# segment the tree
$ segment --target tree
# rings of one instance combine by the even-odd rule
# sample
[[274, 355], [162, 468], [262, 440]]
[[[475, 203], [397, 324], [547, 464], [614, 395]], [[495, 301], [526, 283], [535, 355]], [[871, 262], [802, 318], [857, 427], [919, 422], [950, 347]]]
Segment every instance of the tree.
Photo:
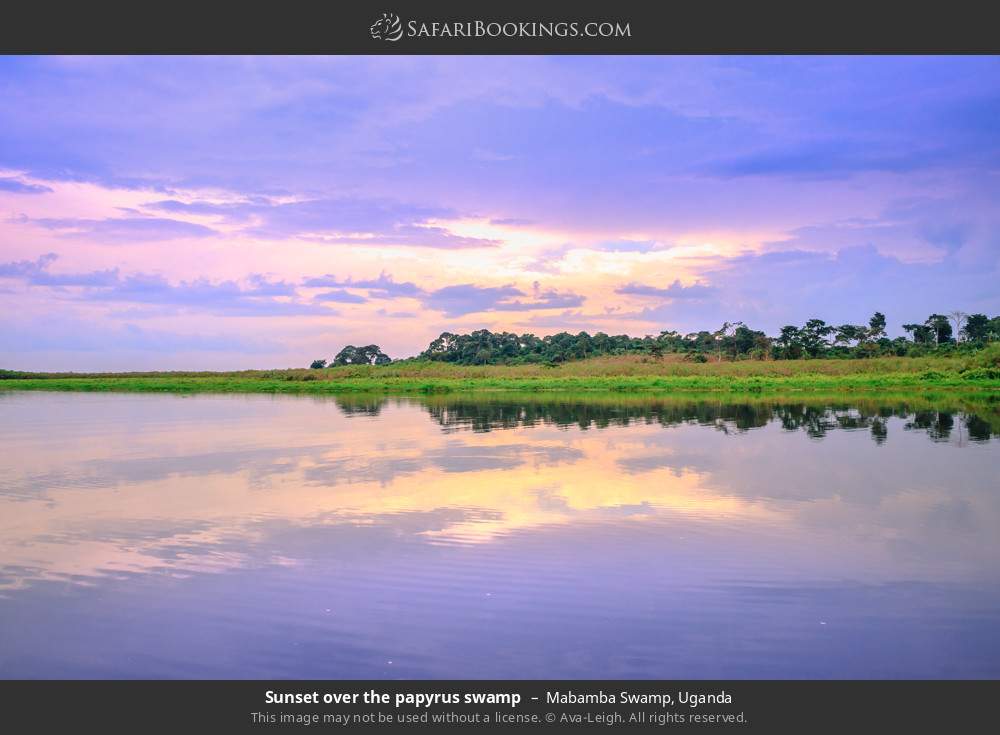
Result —
[[956, 340], [960, 338], [962, 334], [962, 329], [968, 315], [961, 311], [957, 310], [951, 312], [948, 316], [954, 324], [954, 333], [956, 337]]
[[[949, 317], [933, 313], [925, 322], [902, 325], [912, 338], [898, 337], [890, 340], [886, 335], [886, 316], [877, 311], [864, 325], [845, 324], [833, 327], [821, 319], [809, 319], [803, 327], [787, 325], [773, 338], [740, 322], [726, 322], [714, 333], [705, 330], [683, 334], [670, 330], [642, 337], [618, 335], [561, 332], [543, 337], [482, 329], [466, 334], [441, 333], [418, 358], [464, 365], [481, 364], [541, 364], [550, 365], [597, 356], [638, 354], [659, 357], [668, 352], [715, 357], [719, 362], [726, 356], [736, 359], [747, 356], [757, 359], [797, 359], [830, 355], [832, 346], [838, 356], [860, 358], [892, 354], [904, 357], [916, 344], [925, 347], [953, 342], [953, 326]], [[976, 346], [1000, 338], [1000, 317], [989, 318], [981, 313], [963, 317], [962, 336]], [[358, 348], [349, 344], [330, 364], [383, 364], [391, 361], [376, 344]]]
[[903, 324], [903, 329], [911, 334], [914, 343], [919, 345], [928, 344], [933, 344], [935, 341], [935, 333], [932, 327], [925, 324], [910, 323], [912, 324]]
[[886, 336], [886, 316], [880, 312], [876, 312], [869, 321], [869, 326], [867, 334], [867, 339], [872, 340], [877, 340]]
[[352, 345], [349, 345], [340, 350], [331, 362], [336, 365], [358, 364], [361, 360], [358, 354], [358, 348]]
[[983, 314], [974, 314], [967, 317], [963, 331], [967, 340], [981, 345], [993, 341], [1000, 340], [1000, 316], [996, 317], [990, 318]]
[[373, 344], [361, 347], [357, 347], [350, 345], [343, 348], [335, 357], [332, 363], [336, 365], [359, 364], [370, 364], [378, 365], [390, 363], [392, 358], [382, 352], [379, 346]]
[[310, 366], [311, 369], [322, 369], [327, 365], [326, 360], [320, 359], [313, 361]]
[[754, 348], [763, 349], [767, 340], [763, 332], [753, 330], [742, 323], [737, 323], [738, 325], [732, 335], [732, 348], [735, 356], [740, 355], [748, 355]]
[[753, 333], [753, 346], [749, 353], [753, 359], [763, 360], [768, 359], [772, 356], [772, 339], [766, 335], [763, 331], [757, 331]]
[[828, 347], [827, 337], [834, 331], [834, 327], [826, 324], [825, 320], [817, 319], [809, 319], [800, 331], [800, 339], [804, 349], [811, 357], [819, 357]]
[[734, 351], [733, 346], [733, 339], [738, 328], [745, 326], [740, 322], [730, 322], [726, 321], [712, 336], [716, 344], [718, 359], [721, 362], [724, 349]]
[[803, 351], [800, 330], [793, 325], [787, 325], [781, 328], [779, 336], [775, 339], [781, 350], [780, 356], [786, 359], [798, 359], [802, 357]]
[[437, 339], [433, 340], [421, 356], [426, 359], [441, 359], [448, 354], [455, 344], [457, 336], [449, 332], [443, 332]]
[[834, 343], [848, 346], [855, 341], [864, 341], [869, 331], [863, 326], [846, 324], [835, 327]]
[[933, 330], [935, 338], [936, 344], [940, 345], [948, 343], [952, 341], [952, 328], [948, 317], [940, 314], [933, 314], [928, 317], [925, 324]]
[[983, 343], [988, 341], [990, 320], [986, 315], [979, 313], [966, 316], [964, 327], [963, 326], [962, 335], [966, 341], [974, 343]]

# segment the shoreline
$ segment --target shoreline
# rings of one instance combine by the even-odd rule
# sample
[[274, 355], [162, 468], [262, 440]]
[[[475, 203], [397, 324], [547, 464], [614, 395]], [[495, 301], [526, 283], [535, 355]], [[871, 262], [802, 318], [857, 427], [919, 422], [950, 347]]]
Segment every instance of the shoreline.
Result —
[[893, 374], [873, 376], [828, 376], [807, 374], [793, 377], [763, 377], [733, 378], [709, 376], [691, 376], [519, 379], [410, 379], [406, 378], [317, 380], [250, 378], [164, 377], [38, 378], [0, 380], [0, 392], [21, 391], [177, 393], [239, 393], [328, 395], [361, 394], [403, 395], [505, 393], [554, 393], [558, 394], [603, 393], [666, 395], [677, 393], [736, 394], [880, 393], [885, 392], [926, 393], [1000, 393], [1000, 380], [965, 379], [959, 376], [912, 374]]
[[907, 357], [860, 360], [826, 359], [791, 361], [726, 361], [714, 363], [695, 363], [672, 358], [658, 359], [629, 356], [571, 361], [554, 368], [536, 364], [461, 366], [449, 363], [407, 360], [385, 365], [351, 365], [317, 369], [304, 368], [216, 372], [44, 373], [0, 371], [0, 391], [21, 390], [205, 393], [382, 394], [390, 395], [501, 392], [542, 393], [704, 393], [729, 394], [902, 391], [1000, 392], [1000, 368], [990, 361], [977, 361], [955, 357]]

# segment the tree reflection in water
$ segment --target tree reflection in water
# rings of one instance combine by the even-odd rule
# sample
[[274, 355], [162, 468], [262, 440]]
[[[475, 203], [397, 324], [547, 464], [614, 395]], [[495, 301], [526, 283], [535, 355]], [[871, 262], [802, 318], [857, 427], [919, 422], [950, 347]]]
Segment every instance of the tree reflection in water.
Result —
[[695, 400], [569, 396], [551, 396], [543, 398], [473, 395], [418, 398], [398, 398], [365, 395], [336, 397], [337, 405], [346, 416], [377, 416], [389, 402], [417, 402], [446, 433], [461, 431], [483, 432], [546, 425], [584, 430], [636, 424], [671, 426], [684, 424], [707, 426], [726, 433], [740, 433], [777, 422], [787, 431], [804, 431], [810, 438], [821, 439], [834, 431], [868, 431], [873, 441], [880, 445], [888, 439], [888, 418], [904, 419], [903, 431], [924, 431], [932, 441], [985, 442], [1000, 434], [1000, 409], [988, 402], [929, 409], [918, 399], [887, 402], [854, 398], [837, 401], [812, 401], [760, 400], [753, 402], [728, 402], [717, 399]]

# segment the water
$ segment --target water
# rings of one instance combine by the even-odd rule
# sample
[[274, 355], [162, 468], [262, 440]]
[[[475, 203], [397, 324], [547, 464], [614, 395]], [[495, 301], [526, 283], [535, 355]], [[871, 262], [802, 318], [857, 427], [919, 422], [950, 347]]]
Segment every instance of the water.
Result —
[[1000, 414], [995, 403], [927, 402], [732, 405], [622, 397], [593, 399], [343, 399], [299, 397], [0, 393], [0, 677], [521, 678], [995, 678], [1000, 676]]

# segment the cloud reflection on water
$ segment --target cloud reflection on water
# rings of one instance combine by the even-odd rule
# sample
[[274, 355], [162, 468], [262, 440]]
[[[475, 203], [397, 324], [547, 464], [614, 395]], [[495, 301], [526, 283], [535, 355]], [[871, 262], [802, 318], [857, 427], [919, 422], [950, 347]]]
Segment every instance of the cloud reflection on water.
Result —
[[[339, 581], [361, 618], [372, 615], [382, 585], [430, 585], [442, 598], [421, 603], [453, 606], [469, 584], [503, 575], [511, 585], [563, 589], [560, 615], [630, 615], [636, 596], [661, 606], [682, 590], [696, 598], [727, 593], [730, 606], [768, 595], [814, 595], [819, 590], [906, 584], [982, 586], [995, 590], [1000, 566], [1000, 502], [996, 482], [996, 415], [929, 409], [926, 405], [838, 406], [647, 402], [636, 400], [469, 403], [446, 399], [365, 401], [259, 397], [71, 395], [9, 394], [0, 403], [5, 454], [0, 494], [0, 604], [26, 604], [58, 582], [82, 589], [141, 583], [158, 591], [211, 575], [223, 590], [243, 579], [265, 580], [251, 598], [266, 606], [276, 590]], [[619, 588], [630, 581], [653, 594]], [[598, 568], [623, 579], [589, 576]], [[591, 598], [602, 585], [611, 598]]]

